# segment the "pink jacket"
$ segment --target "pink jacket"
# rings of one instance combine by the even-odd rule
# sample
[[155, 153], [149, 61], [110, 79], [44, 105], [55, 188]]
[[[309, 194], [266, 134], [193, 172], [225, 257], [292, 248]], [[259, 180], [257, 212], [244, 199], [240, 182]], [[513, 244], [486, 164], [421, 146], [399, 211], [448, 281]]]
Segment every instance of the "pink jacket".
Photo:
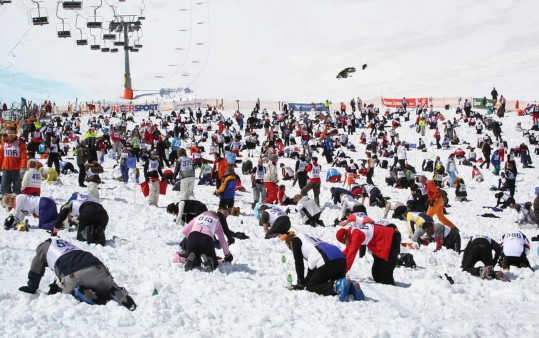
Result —
[[[211, 212], [207, 211], [198, 216], [193, 219], [186, 225], [182, 231], [185, 237], [187, 238], [191, 232], [199, 232], [206, 235], [211, 237], [213, 239], [217, 235], [220, 245], [225, 255], [228, 255], [230, 252], [224, 234], [222, 227], [217, 217], [214, 216]], [[209, 228], [211, 227], [206, 226], [203, 220], [205, 217], [209, 217], [214, 220], [215, 224], [214, 229]]]

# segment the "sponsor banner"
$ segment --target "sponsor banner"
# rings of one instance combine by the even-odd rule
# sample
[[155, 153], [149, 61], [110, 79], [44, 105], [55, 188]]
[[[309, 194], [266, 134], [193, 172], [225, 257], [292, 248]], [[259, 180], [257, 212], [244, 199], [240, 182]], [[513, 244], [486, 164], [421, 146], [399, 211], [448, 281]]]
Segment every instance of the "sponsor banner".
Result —
[[101, 106], [101, 108], [104, 113], [111, 112], [121, 113], [122, 112], [133, 112], [158, 110], [159, 104], [143, 104], [137, 105], [129, 104], [126, 104], [122, 105], [105, 105]]
[[473, 98], [473, 107], [476, 108], [480, 108], [484, 109], [493, 108], [495, 104], [495, 101], [491, 99], [481, 98]]
[[[382, 105], [386, 107], [397, 108], [402, 106], [402, 98], [400, 99], [382, 98]], [[428, 98], [408, 98], [406, 99], [407, 103], [407, 107], [413, 107], [417, 104], [420, 107], [424, 105], [429, 103]]]
[[291, 109], [295, 111], [305, 112], [309, 112], [313, 110], [318, 111], [326, 111], [327, 109], [324, 105], [323, 103], [287, 103], [289, 111]]

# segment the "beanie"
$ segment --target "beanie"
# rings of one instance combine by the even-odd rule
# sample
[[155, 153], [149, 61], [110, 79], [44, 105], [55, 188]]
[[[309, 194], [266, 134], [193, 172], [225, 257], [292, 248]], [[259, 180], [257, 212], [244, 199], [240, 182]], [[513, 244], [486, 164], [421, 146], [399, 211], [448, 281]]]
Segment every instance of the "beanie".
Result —
[[342, 228], [338, 230], [336, 234], [336, 238], [339, 242], [344, 243], [344, 240], [348, 233], [348, 230], [343, 228]]

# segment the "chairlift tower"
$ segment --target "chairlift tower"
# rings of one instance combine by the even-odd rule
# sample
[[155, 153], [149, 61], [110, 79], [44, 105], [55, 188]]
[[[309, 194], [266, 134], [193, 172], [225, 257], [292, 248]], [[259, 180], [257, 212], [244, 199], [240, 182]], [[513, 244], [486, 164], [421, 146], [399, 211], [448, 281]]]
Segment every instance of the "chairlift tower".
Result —
[[[131, 75], [130, 70], [129, 53], [134, 51], [132, 46], [129, 45], [129, 33], [140, 30], [142, 25], [138, 15], [117, 15], [114, 20], [110, 22], [109, 28], [110, 32], [118, 32], [118, 34], [123, 34], [123, 43], [125, 64], [124, 83], [124, 99], [133, 100], [133, 92]], [[119, 41], [117, 41], [113, 44], [118, 47]]]

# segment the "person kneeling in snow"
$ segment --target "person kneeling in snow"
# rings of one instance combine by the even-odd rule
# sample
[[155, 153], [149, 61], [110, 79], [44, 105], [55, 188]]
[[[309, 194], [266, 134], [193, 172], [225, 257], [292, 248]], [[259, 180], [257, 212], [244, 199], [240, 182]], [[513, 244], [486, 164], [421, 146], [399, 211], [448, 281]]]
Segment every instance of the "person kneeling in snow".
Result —
[[113, 300], [132, 311], [137, 307], [134, 301], [124, 288], [118, 286], [111, 275], [107, 267], [97, 258], [89, 252], [84, 251], [68, 242], [57, 238], [52, 238], [46, 240], [38, 246], [29, 271], [27, 285], [18, 289], [23, 292], [33, 294], [37, 292], [46, 267], [50, 267], [61, 282], [62, 288], [54, 283], [50, 284], [49, 294], [60, 292], [64, 294], [71, 294], [80, 301], [93, 305], [105, 305], [109, 300]]
[[[411, 239], [414, 242], [416, 242], [420, 245], [428, 245], [431, 241], [432, 236], [434, 236], [434, 240], [436, 243], [436, 247], [435, 251], [440, 250], [443, 246], [448, 249], [452, 249], [457, 252], [461, 251], [460, 250], [461, 244], [461, 239], [458, 231], [455, 229], [440, 223], [424, 222], [421, 226], [416, 229]], [[424, 234], [428, 234], [427, 238], [423, 238]]]
[[[314, 227], [319, 226], [325, 226], [323, 222], [320, 218], [322, 211], [322, 209], [318, 206], [314, 200], [307, 196], [302, 196], [301, 194], [297, 194], [293, 199], [294, 203], [296, 204], [295, 209], [300, 215], [302, 219], [303, 224], [308, 224]], [[287, 208], [287, 214], [291, 211]]]
[[[358, 283], [350, 280], [346, 278], [346, 260], [344, 255], [338, 247], [322, 241], [319, 239], [305, 235], [296, 235], [293, 231], [281, 236], [281, 238], [292, 252], [294, 258], [297, 277], [297, 284], [292, 286], [293, 290], [305, 290], [325, 296], [329, 296], [338, 295], [341, 302], [347, 301], [348, 295], [353, 295], [355, 300], [364, 300], [364, 295]], [[307, 263], [307, 275], [305, 276], [305, 260]]]
[[[224, 261], [231, 262], [233, 257], [229, 250], [224, 234], [223, 229], [218, 217], [217, 213], [210, 211], [206, 211], [190, 221], [182, 231], [186, 239], [186, 252], [187, 258], [185, 262], [185, 271], [190, 271], [196, 266], [201, 266], [205, 272], [211, 272], [217, 267], [219, 262], [215, 252], [214, 241], [216, 235], [220, 246], [225, 254]], [[175, 256], [174, 261], [181, 262], [180, 256]]]
[[[364, 213], [357, 213], [350, 216], [347, 221], [341, 222], [340, 225], [344, 226], [353, 221], [353, 226], [345, 229], [339, 229], [336, 234], [336, 239], [347, 246], [343, 252], [346, 257], [347, 265], [346, 271], [350, 270], [357, 254], [361, 247], [365, 245], [372, 253], [374, 260], [372, 267], [372, 276], [375, 282], [383, 284], [395, 285], [393, 274], [397, 262], [401, 244], [401, 235], [397, 228], [394, 224], [377, 224]], [[360, 257], [363, 257], [364, 253], [362, 249]]]
[[47, 197], [43, 197], [21, 194], [5, 194], [2, 199], [2, 206], [9, 211], [13, 209], [11, 217], [10, 215], [5, 221], [4, 226], [6, 230], [15, 227], [22, 231], [27, 231], [28, 229], [24, 223], [26, 215], [33, 215], [39, 219], [38, 224], [38, 228], [46, 230], [52, 230], [58, 216], [56, 204], [53, 199]]
[[[488, 236], [484, 235], [479, 236], [472, 236], [465, 249], [462, 261], [462, 270], [467, 272], [482, 279], [486, 279], [490, 277], [495, 277], [495, 272], [493, 271], [493, 267], [498, 260], [502, 252], [502, 249], [499, 244]], [[475, 267], [476, 263], [480, 261], [485, 265], [481, 267]], [[495, 254], [494, 260], [492, 257], [492, 250]]]
[[67, 219], [78, 218], [77, 235], [77, 240], [82, 241], [86, 241], [88, 244], [97, 243], [103, 246], [106, 244], [105, 230], [109, 220], [109, 217], [107, 212], [101, 204], [95, 201], [88, 195], [77, 194], [73, 194], [68, 202], [61, 207], [58, 219], [57, 219], [52, 232], [54, 236], [63, 227], [62, 223]]
[[290, 230], [291, 224], [290, 219], [286, 212], [275, 206], [269, 206], [265, 204], [260, 206], [260, 213], [261, 217], [259, 223], [260, 225], [264, 227], [265, 239], [275, 238], [282, 234], [286, 234]]

